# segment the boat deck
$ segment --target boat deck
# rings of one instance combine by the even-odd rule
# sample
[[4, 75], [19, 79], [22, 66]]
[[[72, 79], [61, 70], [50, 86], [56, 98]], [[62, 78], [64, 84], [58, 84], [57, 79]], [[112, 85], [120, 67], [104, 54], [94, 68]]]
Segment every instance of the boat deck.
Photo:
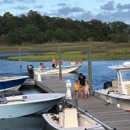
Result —
[[[109, 127], [113, 129], [110, 130], [130, 130], [130, 114], [121, 109], [120, 109], [113, 105], [110, 105], [103, 101], [99, 99], [92, 96], [90, 101], [88, 100], [84, 100], [79, 97], [78, 102], [78, 107], [84, 111], [87, 111], [90, 115], [94, 117], [105, 124]], [[44, 91], [44, 90], [48, 92], [61, 93], [66, 93], [66, 84], [61, 81], [54, 79], [45, 79], [42, 81], [36, 81], [36, 84], [39, 89]], [[75, 104], [75, 100], [73, 91], [73, 87], [71, 87], [72, 91], [72, 100], [68, 100], [70, 103]]]

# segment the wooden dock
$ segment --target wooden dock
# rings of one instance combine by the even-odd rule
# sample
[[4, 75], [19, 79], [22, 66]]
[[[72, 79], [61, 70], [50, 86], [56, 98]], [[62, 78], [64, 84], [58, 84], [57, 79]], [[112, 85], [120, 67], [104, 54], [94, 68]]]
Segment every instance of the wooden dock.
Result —
[[[92, 96], [90, 101], [88, 100], [84, 100], [80, 98], [78, 100], [78, 105], [79, 109], [80, 109], [85, 112], [85, 111], [93, 117], [95, 117], [97, 119], [101, 122], [102, 122], [107, 126], [109, 126], [105, 129], [118, 130], [130, 130], [130, 114], [121, 109], [120, 109], [113, 105], [110, 105], [103, 101], [99, 99]], [[66, 93], [66, 84], [61, 81], [54, 79], [46, 79], [42, 81], [36, 81], [36, 84], [39, 89], [44, 90], [48, 92], [61, 93]], [[72, 100], [68, 100], [69, 103], [75, 104], [75, 100], [74, 96], [73, 87], [71, 87], [72, 93]]]

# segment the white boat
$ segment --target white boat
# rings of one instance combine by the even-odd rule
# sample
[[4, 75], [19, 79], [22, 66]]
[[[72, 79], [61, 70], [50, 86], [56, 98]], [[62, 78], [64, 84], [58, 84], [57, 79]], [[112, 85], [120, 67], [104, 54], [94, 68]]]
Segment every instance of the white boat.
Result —
[[[41, 68], [35, 68], [31, 65], [28, 65], [27, 67], [29, 74], [31, 74], [38, 75], [40, 72], [41, 75], [50, 74], [58, 74], [59, 72], [59, 67], [58, 66], [55, 68], [51, 67]], [[62, 74], [66, 74], [71, 72], [75, 72], [77, 70], [82, 66], [80, 65], [71, 65], [67, 66], [61, 66], [61, 68]]]
[[58, 102], [67, 95], [63, 94], [55, 93], [33, 94], [23, 95], [13, 96], [5, 97], [1, 91], [0, 96], [0, 119], [8, 118], [12, 118], [24, 116], [32, 114], [37, 114], [41, 113], [46, 112], [49, 110]]
[[0, 92], [4, 91], [13, 90], [18, 90], [27, 78], [29, 78], [29, 76], [13, 76], [15, 77], [11, 76], [13, 77], [0, 77]]
[[45, 129], [58, 130], [90, 130], [88, 129], [95, 130], [105, 130], [103, 126], [91, 118], [90, 119], [87, 115], [77, 112], [77, 109], [75, 108], [66, 108], [62, 111], [64, 112], [54, 113], [52, 113], [42, 114], [43, 117], [47, 123], [48, 123], [46, 127], [48, 127]]
[[113, 69], [117, 71], [117, 81], [108, 82], [104, 83], [104, 89], [99, 90], [95, 90], [94, 92], [94, 96], [95, 96], [105, 101], [110, 104], [116, 105], [117, 107], [122, 109], [128, 112], [130, 112], [130, 66], [125, 64], [125, 65], [124, 67], [124, 62], [123, 65], [117, 66], [115, 66], [107, 67]]

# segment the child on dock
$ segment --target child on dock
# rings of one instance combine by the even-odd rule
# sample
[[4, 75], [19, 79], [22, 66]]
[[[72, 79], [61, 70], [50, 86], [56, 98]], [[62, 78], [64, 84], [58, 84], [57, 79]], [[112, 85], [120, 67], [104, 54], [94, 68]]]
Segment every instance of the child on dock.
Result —
[[76, 79], [74, 86], [75, 98], [78, 99], [78, 95], [79, 85], [77, 80]]
[[88, 95], [88, 100], [91, 100], [90, 96], [89, 87], [88, 81], [85, 81], [85, 89], [84, 87], [85, 95], [84, 99], [85, 101]]

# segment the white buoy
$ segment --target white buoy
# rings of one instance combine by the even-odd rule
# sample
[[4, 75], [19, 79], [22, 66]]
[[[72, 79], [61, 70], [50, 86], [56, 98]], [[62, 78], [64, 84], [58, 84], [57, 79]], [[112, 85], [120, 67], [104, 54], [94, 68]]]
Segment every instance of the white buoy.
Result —
[[67, 97], [66, 95], [66, 99], [72, 99], [71, 92], [71, 82], [72, 81], [68, 80], [66, 82], [66, 88], [67, 88], [66, 93]]

